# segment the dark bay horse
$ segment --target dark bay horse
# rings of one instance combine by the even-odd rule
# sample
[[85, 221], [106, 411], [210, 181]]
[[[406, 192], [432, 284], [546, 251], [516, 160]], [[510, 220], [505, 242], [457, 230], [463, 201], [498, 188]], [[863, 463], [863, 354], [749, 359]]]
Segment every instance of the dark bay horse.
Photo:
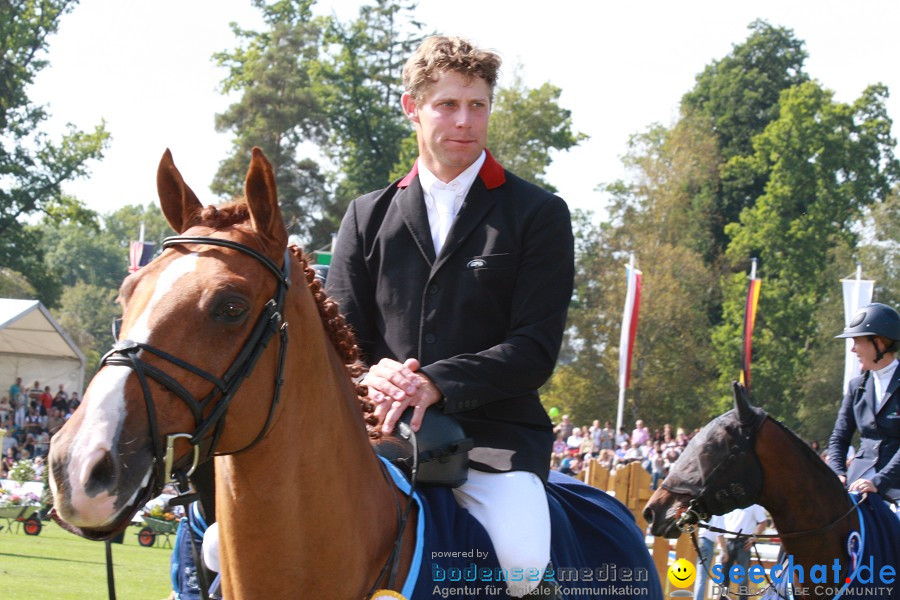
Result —
[[[52, 439], [50, 453], [51, 484], [58, 521], [70, 531], [92, 539], [107, 539], [125, 528], [133, 515], [173, 477], [183, 480], [196, 463], [215, 457], [215, 498], [224, 594], [229, 600], [297, 598], [368, 599], [374, 588], [391, 588], [415, 599], [435, 597], [490, 597], [489, 590], [505, 598], [505, 586], [492, 579], [495, 557], [482, 527], [457, 506], [448, 488], [421, 489], [414, 497], [406, 526], [399, 526], [408, 502], [408, 487], [373, 451], [364, 413], [371, 410], [352, 378], [360, 373], [354, 339], [297, 247], [288, 247], [271, 165], [255, 148], [245, 182], [245, 199], [222, 207], [202, 206], [165, 152], [156, 177], [162, 211], [178, 235], [165, 241], [165, 250], [151, 263], [126, 279], [119, 293], [124, 313], [118, 339], [87, 389], [81, 407]], [[557, 483], [548, 483], [555, 565], [581, 577], [586, 566], [604, 577], [606, 587], [566, 598], [613, 598], [627, 587], [632, 598], [660, 599], [660, 587], [642, 536], [628, 510], [607, 495], [568, 478]], [[464, 593], [458, 581], [470, 585], [469, 557], [486, 559], [477, 565], [482, 591]]]
[[[855, 508], [856, 502], [825, 462], [802, 440], [760, 408], [751, 406], [741, 385], [734, 383], [735, 408], [708, 423], [691, 441], [666, 478], [647, 503], [644, 513], [653, 535], [677, 539], [685, 527], [732, 510], [758, 504], [767, 509], [781, 538], [786, 556], [792, 556], [794, 565], [802, 565], [805, 583], [801, 585], [796, 578], [792, 580], [794, 596], [798, 598], [831, 598], [858, 590], [841, 591], [849, 577], [851, 588], [866, 579], [867, 571], [860, 573], [854, 568], [871, 556], [876, 587], [881, 566], [894, 565], [900, 556], [900, 529], [897, 519], [878, 496], [868, 497]], [[847, 549], [853, 532], [865, 538], [865, 556], [851, 557]], [[811, 570], [816, 565], [827, 565], [827, 582], [812, 582]], [[897, 597], [897, 587], [884, 591], [884, 597]], [[832, 570], [836, 558], [841, 566], [839, 578]], [[783, 589], [781, 595], [790, 597]]]

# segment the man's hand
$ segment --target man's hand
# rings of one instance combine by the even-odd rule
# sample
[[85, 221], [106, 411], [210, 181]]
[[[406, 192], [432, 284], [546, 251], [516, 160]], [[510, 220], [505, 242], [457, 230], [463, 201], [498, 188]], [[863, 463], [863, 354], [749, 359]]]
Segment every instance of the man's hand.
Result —
[[439, 402], [443, 395], [430, 379], [422, 373], [416, 373], [420, 366], [418, 360], [410, 358], [401, 363], [384, 358], [371, 368], [361, 383], [369, 387], [368, 398], [375, 406], [375, 416], [383, 420], [382, 433], [390, 434], [400, 417], [407, 407], [414, 406], [414, 412], [410, 424], [414, 431], [419, 431], [426, 407]]

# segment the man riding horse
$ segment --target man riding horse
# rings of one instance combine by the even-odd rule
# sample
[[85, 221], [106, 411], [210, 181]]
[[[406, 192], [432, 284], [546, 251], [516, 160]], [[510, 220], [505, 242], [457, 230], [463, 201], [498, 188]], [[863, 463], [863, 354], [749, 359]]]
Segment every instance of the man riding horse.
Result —
[[[550, 552], [550, 521], [545, 490], [553, 439], [551, 421], [540, 403], [537, 390], [550, 377], [558, 355], [573, 287], [574, 255], [570, 214], [563, 200], [505, 170], [486, 149], [489, 120], [500, 57], [453, 36], [426, 39], [404, 66], [402, 108], [416, 130], [419, 156], [408, 175], [384, 189], [360, 197], [352, 203], [342, 221], [326, 287], [355, 331], [369, 370], [364, 380], [386, 434], [391, 432], [404, 410], [413, 409], [412, 428], [417, 430], [426, 408], [436, 405], [457, 418], [476, 446], [470, 453], [468, 480], [454, 491], [458, 503], [469, 510], [489, 533], [503, 569], [546, 568]], [[508, 582], [510, 593], [517, 598], [533, 592], [537, 581]], [[540, 597], [554, 597], [547, 585]]]

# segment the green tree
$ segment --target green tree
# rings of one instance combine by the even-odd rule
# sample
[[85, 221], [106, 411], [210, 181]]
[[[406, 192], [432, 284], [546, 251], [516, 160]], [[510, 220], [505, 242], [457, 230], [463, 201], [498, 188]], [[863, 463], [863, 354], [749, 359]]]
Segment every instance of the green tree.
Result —
[[54, 317], [67, 332], [85, 355], [87, 364], [86, 378], [90, 380], [99, 368], [99, 360], [112, 344], [112, 321], [121, 315], [121, 309], [116, 301], [117, 289], [77, 281], [74, 285], [66, 287], [62, 295], [59, 308], [53, 311]]
[[63, 286], [72, 286], [80, 282], [116, 289], [126, 273], [127, 255], [107, 234], [101, 233], [96, 223], [89, 225], [67, 222], [56, 225], [44, 222], [40, 228], [43, 249], [48, 262], [53, 268]]
[[152, 202], [145, 205], [127, 205], [103, 216], [103, 232], [119, 249], [118, 253], [124, 269], [128, 267], [128, 254], [129, 242], [139, 240], [141, 227], [144, 226], [144, 241], [155, 244], [155, 251], [157, 255], [162, 249], [162, 243], [165, 238], [176, 234], [165, 219], [160, 207], [157, 203]]
[[587, 138], [585, 134], [572, 132], [571, 112], [558, 104], [562, 89], [547, 83], [533, 89], [527, 89], [517, 73], [509, 87], [500, 88], [494, 100], [488, 139], [492, 153], [505, 167], [519, 176], [552, 191], [557, 191], [545, 178], [546, 170], [552, 162], [551, 150], [560, 151], [568, 150]]
[[[695, 86], [682, 97], [682, 112], [685, 117], [707, 119], [707, 126], [717, 139], [721, 164], [734, 157], [753, 153], [752, 140], [779, 114], [779, 100], [781, 92], [809, 80], [802, 68], [807, 55], [803, 42], [795, 37], [793, 31], [758, 20], [748, 25], [751, 33], [747, 40], [735, 46], [727, 56], [711, 63], [697, 76]], [[753, 204], [766, 185], [765, 173], [756, 173], [754, 177], [733, 178], [721, 184], [709, 203], [705, 202], [707, 210], [697, 216], [712, 236], [714, 242], [705, 252], [707, 261], [716, 262], [725, 250], [728, 240], [724, 233], [724, 226], [736, 221], [742, 209]]]
[[314, 0], [280, 0], [270, 5], [263, 0], [252, 0], [261, 12], [268, 29], [260, 32], [243, 29], [232, 23], [232, 29], [240, 44], [235, 50], [217, 53], [214, 57], [218, 64], [229, 68], [229, 74], [222, 83], [222, 93], [240, 92], [241, 97], [223, 113], [216, 116], [216, 130], [233, 132], [232, 151], [221, 163], [211, 187], [213, 192], [230, 199], [242, 196], [248, 161], [252, 146], [261, 147], [275, 168], [280, 205], [290, 233], [310, 241], [314, 248], [328, 240], [317, 224], [329, 210], [325, 176], [315, 160], [300, 155], [297, 148], [304, 148], [304, 142], [323, 143], [328, 139], [327, 117], [320, 94], [315, 90], [312, 72], [317, 63], [328, 19], [315, 18], [310, 10]]
[[[900, 175], [900, 165], [893, 155], [894, 140], [890, 137], [891, 123], [884, 106], [887, 90], [881, 85], [870, 86], [853, 104], [836, 103], [831, 93], [812, 81], [786, 90], [781, 96], [779, 117], [753, 140], [753, 154], [733, 157], [725, 166], [723, 178], [747, 179], [762, 176], [768, 181], [764, 193], [740, 213], [740, 220], [725, 227], [730, 239], [727, 255], [735, 269], [743, 270], [750, 256], [759, 257], [763, 281], [754, 340], [752, 385], [774, 415], [792, 420], [797, 394], [794, 385], [804, 377], [816, 352], [817, 324], [816, 316], [823, 302], [834, 296], [835, 280], [822, 275], [833, 271], [836, 250], [855, 249], [859, 241], [853, 225], [861, 221], [867, 207], [884, 201]], [[732, 379], [740, 362], [739, 343], [746, 286], [744, 270], [724, 279], [724, 321], [714, 332], [720, 376], [726, 381]]]
[[26, 280], [24, 276], [17, 272], [7, 268], [0, 268], [0, 298], [27, 299], [32, 299], [36, 297], [36, 291], [32, 285]]
[[402, 93], [402, 69], [407, 58], [421, 42], [421, 25], [410, 18], [414, 5], [395, 0], [376, 0], [372, 5], [363, 5], [356, 19], [348, 23], [332, 21], [326, 37], [329, 51], [319, 64], [319, 91], [327, 113], [331, 133], [324, 151], [340, 169], [336, 181], [336, 226], [350, 200], [358, 195], [387, 186], [392, 169], [400, 155], [402, 142], [409, 134], [410, 126], [399, 105], [399, 99]]
[[0, 264], [23, 274], [46, 305], [53, 305], [57, 301], [60, 284], [47, 274], [49, 270], [39, 251], [40, 239], [26, 227], [25, 218], [40, 212], [50, 219], [57, 220], [66, 218], [88, 222], [92, 215], [79, 201], [62, 193], [61, 186], [64, 182], [87, 175], [87, 161], [101, 158], [108, 136], [102, 124], [89, 133], [78, 131], [72, 125], [60, 141], [54, 143], [39, 128], [48, 116], [45, 107], [36, 105], [28, 98], [27, 90], [38, 72], [48, 64], [44, 57], [50, 36], [57, 31], [61, 17], [73, 9], [76, 2], [69, 0], [23, 0], [0, 3], [0, 116]]
[[632, 252], [643, 275], [644, 288], [632, 368], [631, 385], [626, 396], [626, 420], [641, 418], [653, 423], [669, 422], [690, 428], [701, 424], [711, 415], [706, 404], [698, 404], [696, 399], [706, 397], [716, 374], [708, 338], [716, 298], [717, 271], [705, 263], [702, 250], [709, 245], [705, 230], [695, 218], [716, 188], [718, 147], [701, 120], [686, 118], [670, 130], [657, 125], [631, 138], [624, 161], [633, 177], [628, 181], [620, 181], [606, 187], [612, 195], [608, 222], [596, 226], [588, 215], [576, 214], [576, 299], [569, 315], [569, 336], [564, 355], [579, 372], [591, 374], [602, 389], [593, 418], [613, 420], [617, 409], [619, 357], [618, 352], [625, 292], [624, 266]]

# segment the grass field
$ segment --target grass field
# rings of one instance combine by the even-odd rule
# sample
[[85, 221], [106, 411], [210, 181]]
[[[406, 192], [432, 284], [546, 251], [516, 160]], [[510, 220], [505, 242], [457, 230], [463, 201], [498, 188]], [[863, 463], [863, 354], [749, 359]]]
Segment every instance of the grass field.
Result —
[[[44, 521], [41, 533], [36, 536], [27, 536], [24, 532], [10, 533], [4, 519], [0, 519], [3, 529], [0, 533], [0, 600], [102, 600], [108, 597], [104, 543], [88, 541], [62, 530], [54, 522]], [[112, 544], [116, 594], [118, 600], [161, 600], [168, 597], [170, 590], [169, 565], [171, 549], [161, 547], [162, 537], [151, 547], [141, 547], [137, 541], [138, 527], [132, 526], [126, 531], [123, 544]]]

